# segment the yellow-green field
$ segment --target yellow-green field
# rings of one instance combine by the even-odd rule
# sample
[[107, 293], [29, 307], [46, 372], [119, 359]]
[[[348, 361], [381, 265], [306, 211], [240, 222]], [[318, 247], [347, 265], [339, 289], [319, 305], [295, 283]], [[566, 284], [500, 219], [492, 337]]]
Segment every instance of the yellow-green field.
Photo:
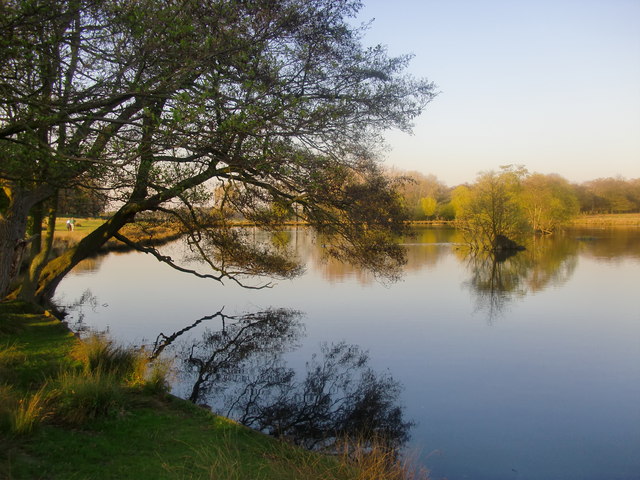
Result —
[[626, 213], [622, 214], [607, 214], [585, 215], [581, 215], [574, 219], [570, 223], [571, 225], [582, 226], [640, 226], [640, 213]]

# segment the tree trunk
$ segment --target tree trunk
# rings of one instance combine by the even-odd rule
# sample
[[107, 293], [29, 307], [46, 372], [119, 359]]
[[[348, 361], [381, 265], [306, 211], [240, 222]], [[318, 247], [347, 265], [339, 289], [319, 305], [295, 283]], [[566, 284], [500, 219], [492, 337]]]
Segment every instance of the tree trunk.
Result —
[[51, 192], [46, 188], [39, 188], [32, 191], [28, 191], [14, 185], [6, 184], [2, 187], [9, 201], [8, 205], [4, 213], [0, 215], [0, 299], [4, 299], [8, 294], [20, 268], [23, 253], [27, 246], [25, 235], [28, 221], [29, 211], [34, 205], [48, 196]]
[[[38, 249], [35, 242], [32, 251], [32, 257], [30, 262], [28, 271], [23, 281], [21, 290], [18, 295], [21, 299], [32, 302], [35, 301], [35, 293], [39, 277], [51, 252], [55, 230], [55, 224], [57, 216], [57, 196], [52, 199], [48, 208], [47, 219], [48, 222], [45, 236], [42, 240], [38, 239], [37, 243]], [[34, 216], [34, 229], [39, 232], [37, 235], [41, 236], [42, 224], [42, 208], [39, 216]]]

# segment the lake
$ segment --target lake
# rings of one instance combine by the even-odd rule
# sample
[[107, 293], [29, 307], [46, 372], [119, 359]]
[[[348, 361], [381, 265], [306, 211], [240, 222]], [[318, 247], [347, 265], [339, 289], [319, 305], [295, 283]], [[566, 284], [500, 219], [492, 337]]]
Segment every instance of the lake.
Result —
[[[280, 281], [270, 289], [248, 290], [227, 281], [225, 285], [172, 270], [150, 256], [139, 253], [115, 253], [83, 262], [61, 282], [54, 300], [61, 305], [76, 304], [69, 318], [70, 325], [108, 331], [113, 338], [128, 344], [152, 343], [161, 332], [167, 336], [221, 310], [230, 317], [281, 308], [299, 312], [299, 333], [283, 355], [283, 361], [300, 371], [324, 342], [354, 344], [369, 352], [370, 367], [390, 376], [403, 386], [399, 399], [406, 419], [415, 422], [408, 448], [430, 471], [432, 479], [491, 479], [640, 480], [640, 229], [574, 229], [536, 240], [528, 250], [498, 263], [466, 256], [455, 231], [447, 228], [422, 228], [404, 241], [409, 260], [402, 280], [388, 284], [347, 265], [322, 260], [322, 248], [304, 228], [283, 232], [284, 239], [306, 264], [306, 272], [295, 280]], [[208, 329], [219, 329], [220, 317], [200, 321], [185, 337], [198, 338]], [[175, 259], [182, 258], [183, 244], [179, 241], [163, 248]], [[174, 392], [184, 397], [189, 393], [184, 380], [177, 379]]]

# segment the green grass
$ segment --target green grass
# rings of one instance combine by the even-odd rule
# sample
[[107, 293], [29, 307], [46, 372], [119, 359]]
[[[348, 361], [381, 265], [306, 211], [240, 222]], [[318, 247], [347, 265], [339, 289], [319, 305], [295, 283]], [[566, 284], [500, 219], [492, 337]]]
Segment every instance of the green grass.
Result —
[[[99, 218], [75, 218], [75, 222], [74, 231], [84, 232], [85, 234], [93, 230], [104, 223], [104, 220]], [[63, 218], [58, 218], [56, 221], [56, 226], [55, 228], [56, 232], [61, 231], [67, 232], [66, 220], [68, 220], [68, 216]]]
[[[33, 306], [17, 302], [0, 303], [0, 479], [12, 480], [41, 479], [54, 480], [109, 479], [298, 480], [369, 480], [387, 478], [381, 471], [371, 473], [370, 463], [310, 453], [273, 439], [166, 393], [163, 374], [167, 366], [154, 369], [144, 362], [131, 361], [127, 352], [104, 338], [82, 344], [56, 319]], [[388, 478], [407, 480], [415, 477], [407, 474]]]

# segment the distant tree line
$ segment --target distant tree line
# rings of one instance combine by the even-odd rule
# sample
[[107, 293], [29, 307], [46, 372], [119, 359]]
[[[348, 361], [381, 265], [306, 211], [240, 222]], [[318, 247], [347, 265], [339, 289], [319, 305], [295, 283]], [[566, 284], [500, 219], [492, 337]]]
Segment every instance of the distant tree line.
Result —
[[[558, 194], [562, 191], [566, 198], [574, 197], [578, 205], [579, 213], [592, 214], [640, 212], [640, 179], [627, 179], [619, 177], [600, 178], [581, 183], [572, 183], [558, 175], [533, 173], [526, 175], [524, 186], [528, 196], [534, 196], [545, 188], [555, 189]], [[400, 188], [401, 193], [412, 220], [454, 220], [456, 216], [455, 201], [455, 191], [459, 192], [476, 184], [465, 184], [452, 187], [447, 186], [432, 174], [424, 174], [416, 171], [402, 172], [392, 171], [390, 176], [405, 179]], [[61, 190], [58, 208], [59, 213], [64, 216], [98, 216], [105, 213], [109, 209], [108, 196], [100, 191], [99, 186], [93, 185], [88, 188], [83, 186]]]
[[[576, 214], [634, 213], [640, 211], [640, 178], [628, 179], [617, 177], [601, 178], [581, 183], [572, 183], [557, 174], [530, 173], [522, 169], [518, 175], [518, 187], [522, 206], [528, 211], [534, 230], [544, 230], [549, 222], [554, 224]], [[454, 220], [462, 214], [461, 205], [472, 190], [480, 188], [488, 179], [487, 173], [481, 173], [475, 183], [449, 187], [431, 174], [427, 175], [414, 171], [405, 172], [391, 171], [390, 176], [404, 180], [400, 189], [404, 203], [412, 220], [418, 221], [431, 220]], [[542, 202], [546, 202], [546, 221], [542, 216]]]

